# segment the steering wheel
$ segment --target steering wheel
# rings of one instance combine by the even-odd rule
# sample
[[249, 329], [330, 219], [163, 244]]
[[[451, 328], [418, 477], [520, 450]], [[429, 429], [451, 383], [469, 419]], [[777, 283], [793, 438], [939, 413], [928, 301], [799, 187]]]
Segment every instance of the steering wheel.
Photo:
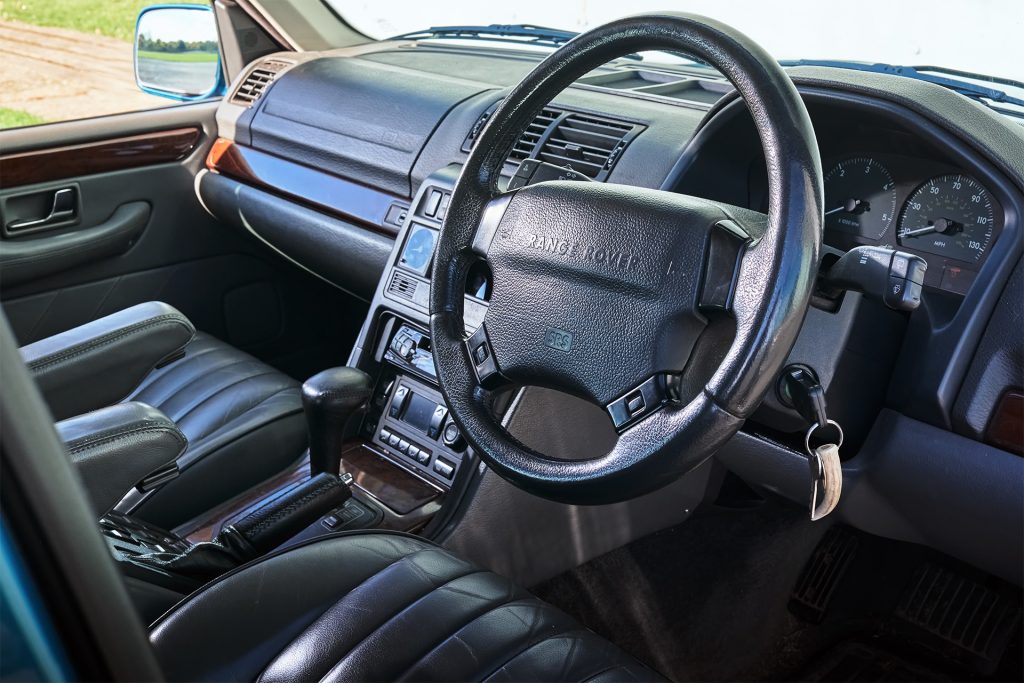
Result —
[[[582, 34], [543, 60], [495, 109], [461, 171], [438, 242], [430, 297], [431, 329], [437, 375], [452, 416], [486, 463], [510, 482], [537, 495], [566, 503], [597, 504], [626, 500], [664, 486], [709, 458], [740, 428], [774, 382], [794, 344], [808, 306], [821, 247], [823, 196], [821, 164], [809, 116], [791, 80], [768, 53], [741, 33], [716, 21], [679, 12], [625, 17]], [[690, 196], [599, 182], [549, 181], [501, 193], [498, 178], [511, 146], [545, 104], [581, 76], [615, 58], [643, 50], [674, 50], [702, 59], [725, 75], [747, 103], [760, 137], [768, 168], [769, 210], [767, 215]], [[496, 389], [508, 384], [545, 386], [581, 397], [605, 408], [620, 437], [611, 452], [583, 460], [555, 460], [527, 447], [504, 431], [492, 409]], [[491, 302], [482, 324], [467, 340], [463, 312], [466, 273], [480, 258], [488, 261], [493, 277]], [[710, 373], [695, 370], [710, 353], [700, 339], [723, 317], [732, 325]]]

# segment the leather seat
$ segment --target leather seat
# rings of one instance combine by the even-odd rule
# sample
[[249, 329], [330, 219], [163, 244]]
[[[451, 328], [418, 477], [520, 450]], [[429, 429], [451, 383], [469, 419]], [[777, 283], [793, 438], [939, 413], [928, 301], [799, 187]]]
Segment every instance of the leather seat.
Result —
[[[19, 351], [45, 397], [55, 419], [77, 421], [73, 431], [83, 438], [82, 429], [100, 422], [109, 427], [116, 414], [103, 409], [129, 402], [145, 403], [168, 417], [188, 442], [185, 452], [175, 459], [182, 474], [144, 497], [134, 486], [138, 479], [118, 482], [129, 490], [117, 509], [170, 529], [284, 470], [304, 454], [307, 438], [299, 383], [249, 355], [206, 334], [197, 332], [191, 322], [172, 306], [162, 302], [145, 302], [22, 347]], [[150, 473], [136, 470], [145, 463], [123, 461], [123, 474], [141, 477]], [[105, 453], [113, 467], [124, 454]], [[105, 512], [109, 496], [103, 494], [100, 508]]]
[[205, 586], [157, 621], [149, 636], [167, 680], [354, 681], [411, 680], [418, 681], [490, 680], [495, 681], [642, 681], [663, 679], [617, 648], [505, 578], [483, 570], [422, 539], [404, 534], [355, 532], [324, 537], [258, 560]]
[[178, 461], [182, 474], [134, 510], [134, 514], [159, 525], [171, 528], [285, 469], [303, 454], [307, 438], [301, 400], [301, 384], [246, 353], [199, 331], [185, 348], [183, 357], [149, 373], [142, 382], [125, 400], [147, 404], [165, 413], [188, 439], [188, 448]]

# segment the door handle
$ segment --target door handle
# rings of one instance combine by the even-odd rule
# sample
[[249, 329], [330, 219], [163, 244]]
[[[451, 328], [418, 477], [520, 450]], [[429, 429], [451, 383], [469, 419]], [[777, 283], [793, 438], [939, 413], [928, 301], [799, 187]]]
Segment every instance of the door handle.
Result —
[[42, 218], [16, 220], [6, 225], [7, 233], [33, 228], [43, 227], [74, 218], [76, 205], [74, 188], [61, 188], [54, 193], [52, 204], [48, 215]]

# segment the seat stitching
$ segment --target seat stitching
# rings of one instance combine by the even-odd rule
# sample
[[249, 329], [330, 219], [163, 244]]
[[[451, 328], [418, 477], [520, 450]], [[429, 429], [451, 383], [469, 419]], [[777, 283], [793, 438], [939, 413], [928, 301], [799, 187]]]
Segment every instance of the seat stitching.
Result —
[[513, 654], [502, 663], [493, 669], [485, 676], [478, 680], [485, 681], [493, 677], [499, 671], [503, 669], [520, 657], [544, 642], [558, 638], [563, 638], [572, 634], [585, 634], [592, 633], [583, 627], [569, 631], [563, 631], [557, 634], [545, 637], [535, 641]]
[[115, 334], [110, 333], [97, 339], [73, 346], [68, 349], [45, 356], [28, 364], [29, 368], [33, 371], [40, 371], [88, 353], [150, 328], [165, 326], [181, 326], [193, 333], [193, 329], [176, 314], [167, 314], [143, 323], [138, 323]]
[[[248, 375], [240, 379], [234, 381], [228, 384], [218, 386], [209, 393], [197, 400], [192, 401], [190, 405], [186, 408], [184, 413], [179, 414], [173, 418], [175, 422], [179, 423], [183, 421], [201, 406], [231, 388], [250, 380], [269, 375], [276, 374], [275, 370], [270, 369], [266, 371], [255, 375]], [[199, 377], [197, 380], [203, 378]]]
[[[428, 658], [446, 644], [449, 640], [454, 639], [461, 641], [459, 635], [475, 622], [499, 610], [519, 605], [526, 606], [538, 606], [538, 601], [534, 598], [522, 598], [503, 603], [495, 606], [481, 613], [474, 616], [468, 621], [453, 630], [449, 635], [445, 636], [432, 647], [429, 651], [425, 653], [407, 668], [405, 674], [398, 678], [404, 679], [407, 674]], [[519, 618], [520, 623], [528, 628], [531, 626]], [[539, 606], [545, 606], [541, 602]]]
[[69, 454], [74, 455], [99, 446], [117, 442], [118, 441], [128, 439], [134, 436], [150, 432], [163, 432], [173, 437], [178, 441], [180, 446], [186, 446], [187, 442], [183, 437], [178, 429], [172, 426], [147, 426], [145, 427], [139, 427], [102, 437], [93, 439], [76, 445], [68, 450]]
[[[275, 397], [286, 392], [299, 390], [297, 386], [290, 386], [281, 389], [264, 398], [241, 414], [222, 424], [212, 431], [202, 436], [195, 439], [192, 443], [199, 443], [217, 433], [220, 432], [247, 413], [253, 412], [268, 402]], [[244, 431], [237, 435], [237, 439], [261, 429], [271, 423], [269, 422], [262, 422], [257, 424], [253, 424], [251, 428]], [[297, 406], [273, 418], [272, 421], [302, 412], [302, 408]]]
[[[177, 363], [169, 366], [170, 370], [165, 373], [150, 373], [134, 392], [133, 396], [140, 394], [144, 389], [148, 389], [159, 380], [184, 374], [182, 371], [187, 367], [194, 364], [196, 360], [210, 352], [221, 350], [216, 347], [209, 347], [182, 359]], [[209, 373], [212, 369], [204, 369], [205, 371], [189, 379], [185, 383], [173, 388], [161, 401], [166, 401], [186, 387]], [[229, 362], [222, 366], [213, 365], [212, 370], [218, 370], [240, 361], [228, 355]]]
[[[595, 673], [586, 678], [582, 683], [589, 683], [597, 678], [615, 670], [624, 669], [628, 670], [631, 668], [625, 663], [618, 663], [610, 666]], [[634, 674], [633, 679], [637, 681], [637, 677]], [[655, 678], [650, 680], [656, 680]]]
[[470, 567], [468, 572], [451, 578], [443, 583], [432, 587], [426, 592], [397, 612], [388, 617], [380, 624], [362, 638], [319, 680], [322, 681], [350, 658], [355, 651], [386, 626], [431, 595], [444, 588], [453, 582], [472, 575], [488, 573], [483, 570]]

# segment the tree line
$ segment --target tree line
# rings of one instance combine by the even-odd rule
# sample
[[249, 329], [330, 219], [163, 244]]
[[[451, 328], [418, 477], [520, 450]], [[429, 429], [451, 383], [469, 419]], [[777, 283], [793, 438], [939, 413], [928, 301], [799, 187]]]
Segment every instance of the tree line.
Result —
[[174, 40], [168, 41], [160, 39], [153, 39], [143, 34], [138, 37], [138, 49], [146, 51], [173, 53], [179, 53], [192, 51], [209, 52], [218, 52], [218, 45], [216, 40], [194, 41]]

